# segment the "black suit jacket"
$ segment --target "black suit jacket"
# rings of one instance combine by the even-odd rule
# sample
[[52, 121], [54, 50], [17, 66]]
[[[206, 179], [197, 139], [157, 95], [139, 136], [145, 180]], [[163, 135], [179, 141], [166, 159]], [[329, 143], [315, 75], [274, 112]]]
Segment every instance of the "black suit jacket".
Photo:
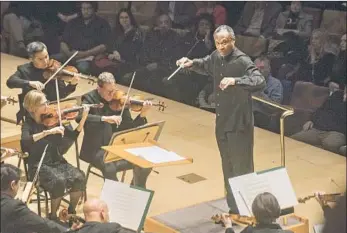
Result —
[[[260, 224], [254, 227], [250, 226], [249, 226], [240, 232], [242, 233], [293, 233], [293, 232], [288, 230], [284, 230], [277, 224]], [[233, 229], [231, 228], [227, 228], [225, 232], [226, 233], [235, 233]]]
[[70, 230], [69, 233], [135, 233], [135, 231], [129, 230], [121, 227], [121, 225], [117, 223], [109, 223], [91, 222], [86, 222], [80, 229], [76, 230]]
[[34, 233], [32, 232], [40, 233], [58, 233], [65, 232], [67, 229], [49, 220], [43, 218], [39, 216], [33, 212], [21, 201], [14, 199], [8, 195], [4, 194], [1, 194], [1, 233]]
[[[120, 112], [115, 112], [110, 109], [108, 103], [98, 94], [97, 89], [89, 92], [82, 96], [82, 104], [96, 104], [103, 103], [105, 107], [101, 108], [91, 108], [88, 116], [86, 121], [84, 125], [84, 136], [83, 140], [80, 154], [81, 159], [87, 162], [92, 163], [94, 162], [95, 157], [101, 146], [108, 145], [113, 134], [115, 132], [137, 127], [146, 123], [147, 123], [146, 118], [141, 118], [139, 114], [139, 116], [133, 120], [130, 111], [127, 109], [124, 110], [122, 118], [122, 122], [118, 129], [115, 124], [112, 125], [106, 122], [101, 121], [101, 117], [103, 116], [120, 115]], [[81, 120], [79, 118], [77, 121]]]

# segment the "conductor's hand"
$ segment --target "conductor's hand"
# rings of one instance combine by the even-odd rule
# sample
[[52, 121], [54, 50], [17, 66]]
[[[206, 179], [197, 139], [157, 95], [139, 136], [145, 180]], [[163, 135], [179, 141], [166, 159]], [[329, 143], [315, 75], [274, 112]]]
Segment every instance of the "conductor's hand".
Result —
[[232, 228], [232, 221], [230, 217], [227, 215], [229, 214], [223, 213], [221, 217], [223, 218], [221, 219], [224, 224], [225, 228]]
[[187, 58], [188, 57], [184, 57], [176, 61], [176, 65], [178, 66], [182, 66], [184, 68], [189, 68], [193, 66], [193, 61]]
[[222, 89], [220, 90], [225, 90], [228, 86], [233, 85], [231, 86], [235, 85], [236, 82], [234, 78], [230, 77], [226, 77], [222, 79], [219, 86]]
[[44, 89], [44, 84], [39, 81], [29, 81], [29, 85], [33, 88], [40, 91]]

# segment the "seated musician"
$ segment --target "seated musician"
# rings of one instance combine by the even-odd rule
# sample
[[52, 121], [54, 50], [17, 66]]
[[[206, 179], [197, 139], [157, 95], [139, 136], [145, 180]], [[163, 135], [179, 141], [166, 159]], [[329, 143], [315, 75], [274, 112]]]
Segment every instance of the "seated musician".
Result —
[[81, 154], [81, 159], [91, 164], [101, 170], [106, 179], [118, 180], [117, 177], [117, 172], [132, 169], [134, 169], [134, 185], [145, 187], [148, 175], [150, 174], [151, 170], [138, 167], [124, 160], [121, 160], [109, 163], [104, 162], [105, 151], [101, 147], [109, 144], [112, 134], [115, 132], [137, 127], [147, 123], [146, 115], [152, 102], [145, 102], [141, 112], [135, 119], [132, 119], [129, 109], [125, 108], [122, 116], [120, 116], [121, 112], [121, 108], [116, 111], [111, 110], [109, 103], [113, 98], [116, 90], [116, 85], [114, 77], [111, 73], [104, 72], [99, 75], [97, 88], [82, 96], [82, 103], [87, 104], [95, 104], [104, 103], [104, 108], [91, 109], [84, 127], [84, 136], [80, 154]]
[[84, 203], [83, 210], [84, 214], [86, 223], [77, 229], [68, 232], [74, 233], [72, 232], [79, 233], [132, 233], [136, 233], [134, 231], [125, 229], [119, 224], [114, 222], [109, 222], [109, 210], [107, 205], [104, 201], [97, 199], [89, 199]]
[[19, 233], [35, 232], [38, 233], [57, 233], [64, 232], [68, 230], [52, 221], [43, 218], [39, 216], [35, 213], [30, 210], [21, 200], [14, 199], [17, 194], [19, 187], [20, 173], [20, 169], [10, 164], [2, 164], [1, 167], [1, 232], [6, 233], [14, 232]]
[[74, 131], [71, 126], [58, 126], [53, 128], [49, 128], [44, 125], [41, 119], [41, 115], [46, 113], [48, 109], [46, 96], [41, 92], [36, 90], [32, 90], [25, 96], [23, 105], [30, 115], [25, 121], [22, 127], [22, 132], [21, 141], [22, 151], [29, 153], [28, 161], [30, 179], [32, 179], [38, 167], [39, 162], [47, 145], [46, 154], [39, 172], [39, 183], [45, 190], [49, 192], [51, 199], [51, 208], [50, 219], [57, 219], [56, 213], [59, 207], [64, 194], [67, 189], [70, 193], [70, 205], [68, 209], [68, 213], [75, 213], [75, 209], [83, 191], [85, 190], [85, 176], [83, 172], [67, 162], [63, 156], [68, 150], [77, 138], [83, 127], [85, 121], [88, 115], [89, 107], [84, 107], [81, 121]]
[[[263, 232], [270, 233], [292, 233], [292, 231], [284, 230], [281, 229], [281, 226], [276, 223], [276, 219], [280, 217], [281, 210], [278, 202], [275, 196], [270, 193], [266, 192], [257, 195], [254, 200], [252, 204], [252, 211], [257, 223], [256, 222], [256, 226], [249, 226], [244, 229], [241, 233], [259, 233]], [[232, 226], [232, 220], [228, 216], [228, 214], [222, 214], [222, 220], [224, 224], [226, 229], [225, 233], [234, 233]]]
[[[33, 42], [27, 45], [27, 50], [30, 62], [17, 67], [17, 71], [7, 80], [7, 86], [12, 89], [13, 88], [21, 88], [22, 92], [19, 96], [19, 104], [20, 110], [17, 114], [17, 122], [24, 121], [23, 117], [25, 116], [25, 112], [22, 106], [24, 97], [26, 93], [33, 89], [39, 90], [43, 91], [46, 95], [47, 99], [50, 101], [56, 100], [56, 92], [55, 81], [51, 81], [45, 86], [43, 85], [46, 80], [43, 76], [45, 70], [49, 67], [50, 59], [47, 49], [46, 45], [41, 42]], [[64, 98], [70, 94], [75, 91], [79, 78], [77, 77], [73, 77], [70, 83], [66, 85], [63, 80], [58, 80], [60, 98]]]

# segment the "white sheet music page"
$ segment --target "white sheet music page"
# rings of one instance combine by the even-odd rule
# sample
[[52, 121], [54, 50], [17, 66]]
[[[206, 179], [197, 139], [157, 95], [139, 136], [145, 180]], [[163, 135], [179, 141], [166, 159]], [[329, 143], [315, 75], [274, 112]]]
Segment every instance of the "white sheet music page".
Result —
[[166, 150], [157, 146], [150, 146], [146, 147], [141, 147], [126, 149], [124, 150], [136, 156], [142, 157], [143, 158], [148, 161], [156, 164], [161, 163], [177, 161], [184, 160], [185, 158], [178, 155], [174, 152]]
[[110, 218], [110, 222], [114, 222], [118, 223], [123, 227], [136, 231], [137, 231], [141, 223], [148, 202], [150, 197], [150, 192], [141, 190], [134, 188], [130, 187], [130, 185], [115, 181], [111, 180], [105, 179], [104, 185], [101, 194], [101, 199], [107, 203], [109, 210]]
[[271, 185], [272, 193], [277, 199], [282, 210], [283, 209], [291, 207], [292, 207], [298, 204], [297, 198], [290, 180], [287, 172], [286, 168], [281, 168], [277, 169], [262, 173], [257, 176], [262, 177], [267, 180], [270, 185]]

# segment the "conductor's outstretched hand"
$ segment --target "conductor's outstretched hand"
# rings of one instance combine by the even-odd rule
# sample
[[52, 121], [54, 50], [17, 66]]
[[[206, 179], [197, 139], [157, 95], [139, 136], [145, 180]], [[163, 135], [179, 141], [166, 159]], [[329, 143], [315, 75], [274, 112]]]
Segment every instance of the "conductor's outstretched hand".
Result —
[[186, 57], [184, 57], [176, 61], [176, 65], [178, 66], [182, 66], [184, 68], [188, 68], [192, 67], [193, 63], [194, 62]]

